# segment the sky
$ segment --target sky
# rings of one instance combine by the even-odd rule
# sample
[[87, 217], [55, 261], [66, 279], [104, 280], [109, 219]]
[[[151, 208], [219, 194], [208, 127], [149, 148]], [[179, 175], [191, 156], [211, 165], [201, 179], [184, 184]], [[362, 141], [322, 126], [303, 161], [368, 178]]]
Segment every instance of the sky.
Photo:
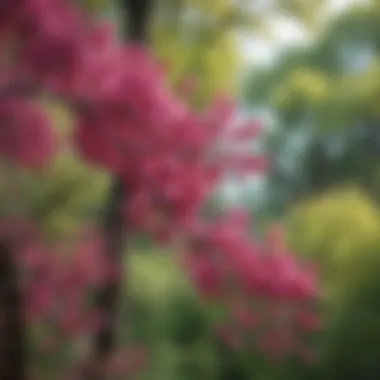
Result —
[[[271, 21], [275, 32], [275, 40], [270, 42], [263, 39], [255, 38], [251, 36], [241, 36], [241, 42], [243, 58], [248, 65], [254, 63], [261, 65], [262, 64], [269, 64], [276, 59], [277, 54], [291, 46], [308, 43], [308, 38], [306, 30], [304, 29], [292, 19], [284, 17]], [[329, 0], [329, 13], [333, 15], [343, 10], [348, 6], [365, 2], [367, 0]]]

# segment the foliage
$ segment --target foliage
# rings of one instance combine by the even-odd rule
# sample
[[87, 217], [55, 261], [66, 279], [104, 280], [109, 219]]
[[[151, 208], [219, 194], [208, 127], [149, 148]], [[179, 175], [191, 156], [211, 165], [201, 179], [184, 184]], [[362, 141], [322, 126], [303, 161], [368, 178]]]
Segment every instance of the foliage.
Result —
[[379, 216], [375, 202], [361, 188], [349, 187], [335, 189], [313, 199], [308, 199], [294, 207], [290, 214], [288, 224], [293, 244], [305, 254], [317, 255], [325, 262], [327, 266], [332, 265], [340, 267], [344, 260], [350, 260], [354, 254], [358, 255], [377, 243]]
[[[245, 88], [245, 100], [252, 106], [262, 106], [274, 113], [275, 127], [269, 134], [267, 148], [274, 156], [274, 166], [267, 189], [273, 194], [267, 203], [276, 205], [277, 212], [284, 212], [286, 203], [296, 201], [335, 186], [349, 184], [354, 179], [369, 190], [372, 196], [377, 197], [379, 193], [378, 182], [378, 114], [377, 110], [379, 81], [378, 56], [379, 17], [380, 11], [378, 2], [369, 2], [353, 5], [330, 21], [321, 33], [317, 34], [307, 47], [291, 49], [272, 66], [258, 71], [253, 70], [252, 75]], [[276, 192], [276, 188], [282, 188], [281, 194]]]
[[[130, 318], [136, 338], [141, 341], [157, 355], [150, 369], [146, 374], [146, 379], [157, 378], [192, 379], [195, 374], [200, 379], [223, 379], [234, 378], [249, 379], [255, 376], [277, 380], [283, 380], [293, 378], [301, 378], [314, 379], [317, 374], [315, 367], [309, 367], [297, 362], [288, 361], [275, 365], [264, 356], [256, 352], [244, 351], [233, 353], [223, 346], [212, 332], [216, 313], [215, 307], [204, 301], [198, 296], [188, 281], [181, 277], [181, 273], [173, 260], [172, 255], [167, 252], [158, 252], [158, 256], [154, 250], [145, 252], [139, 251], [132, 255], [131, 262], [133, 277], [131, 285], [132, 300]], [[150, 282], [145, 281], [149, 278]]]
[[379, 354], [376, 338], [378, 331], [379, 279], [378, 272], [380, 242], [379, 237], [379, 184], [378, 180], [379, 130], [378, 98], [379, 92], [379, 20], [380, 10], [378, 1], [358, 2], [324, 24], [324, 30], [316, 34], [307, 47], [290, 49], [270, 67], [253, 69], [245, 88], [245, 99], [248, 108], [269, 110], [274, 119], [273, 128], [267, 135], [266, 149], [273, 154], [274, 164], [266, 189], [267, 214], [284, 216], [290, 245], [297, 251], [321, 264], [322, 271], [326, 330], [323, 339], [321, 366], [324, 379], [375, 379], [379, 370], [377, 358]]
[[375, 337], [377, 333], [379, 312], [379, 282], [378, 269], [380, 258], [380, 246], [379, 233], [380, 223], [378, 205], [365, 191], [353, 187], [344, 189], [339, 188], [297, 206], [289, 215], [288, 233], [293, 245], [306, 254], [316, 258], [324, 272], [324, 284], [327, 306], [327, 329], [323, 349], [324, 366], [329, 379], [353, 378], [372, 379], [379, 369], [377, 358], [379, 353]]

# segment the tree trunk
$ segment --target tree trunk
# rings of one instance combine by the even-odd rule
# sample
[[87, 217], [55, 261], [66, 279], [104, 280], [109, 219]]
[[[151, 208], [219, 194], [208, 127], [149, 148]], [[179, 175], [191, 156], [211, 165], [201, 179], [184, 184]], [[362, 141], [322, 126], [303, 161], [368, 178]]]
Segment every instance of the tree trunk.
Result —
[[[99, 291], [95, 300], [94, 308], [106, 317], [106, 322], [99, 331], [95, 334], [93, 345], [94, 355], [93, 359], [91, 373], [85, 376], [89, 380], [102, 380], [106, 379], [106, 370], [103, 365], [117, 348], [117, 323], [118, 305], [121, 289], [121, 278], [107, 282]], [[107, 255], [109, 259], [110, 265], [115, 265], [122, 266], [122, 255], [126, 253], [124, 246], [124, 237], [128, 235], [128, 225], [124, 224], [123, 211], [123, 203], [128, 197], [128, 190], [121, 179], [116, 178], [113, 183], [103, 222], [103, 228], [107, 241]], [[131, 41], [139, 43], [145, 43], [147, 39], [147, 34], [148, 18], [151, 2], [151, 0], [121, 0], [121, 5], [127, 38]]]
[[150, 15], [153, 3], [153, 0], [120, 0], [122, 10], [124, 15], [123, 20], [125, 28], [125, 35], [129, 41], [132, 41], [144, 44], [148, 42], [148, 30], [150, 18]]
[[9, 380], [25, 380], [27, 371], [26, 354], [26, 342], [24, 318], [22, 303], [22, 294], [19, 286], [17, 264], [14, 256], [9, 244], [5, 241], [0, 241], [0, 379]]

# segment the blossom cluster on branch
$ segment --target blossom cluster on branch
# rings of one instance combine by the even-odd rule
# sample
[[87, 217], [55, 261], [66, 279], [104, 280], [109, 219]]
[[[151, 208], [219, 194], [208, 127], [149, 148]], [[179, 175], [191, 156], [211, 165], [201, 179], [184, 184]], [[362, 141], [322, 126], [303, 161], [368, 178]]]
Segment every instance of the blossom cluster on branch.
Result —
[[[165, 74], [145, 47], [135, 44], [122, 44], [110, 24], [91, 19], [71, 2], [64, 0], [4, 0], [0, 7], [0, 155], [16, 164], [36, 169], [48, 163], [59, 150], [59, 142], [52, 124], [40, 103], [43, 97], [52, 97], [68, 104], [74, 117], [73, 145], [87, 162], [104, 168], [122, 180], [127, 190], [123, 207], [125, 218], [134, 231], [148, 233], [161, 242], [181, 241], [181, 263], [200, 294], [206, 298], [221, 301], [230, 312], [222, 336], [247, 338], [252, 335], [264, 352], [275, 356], [299, 352], [305, 354], [302, 339], [303, 333], [319, 328], [319, 322], [312, 308], [318, 298], [318, 286], [314, 271], [300, 264], [293, 255], [266, 242], [251, 241], [247, 225], [231, 215], [221, 220], [205, 222], [198, 219], [199, 211], [226, 173], [245, 174], [265, 170], [266, 158], [232, 149], [240, 142], [257, 138], [262, 130], [258, 122], [236, 123], [236, 108], [227, 99], [219, 99], [209, 108], [197, 113], [175, 96], [165, 83]], [[104, 268], [110, 269], [107, 275], [119, 277], [120, 268], [112, 268], [110, 263], [102, 265], [102, 243], [94, 237], [83, 246], [73, 248], [70, 258], [49, 251], [38, 238], [27, 246], [20, 256], [20, 266], [25, 269], [25, 288], [29, 316], [37, 318], [55, 318], [66, 333], [77, 334], [85, 329], [96, 329], [105, 317], [85, 309], [85, 296], [105, 275]]]

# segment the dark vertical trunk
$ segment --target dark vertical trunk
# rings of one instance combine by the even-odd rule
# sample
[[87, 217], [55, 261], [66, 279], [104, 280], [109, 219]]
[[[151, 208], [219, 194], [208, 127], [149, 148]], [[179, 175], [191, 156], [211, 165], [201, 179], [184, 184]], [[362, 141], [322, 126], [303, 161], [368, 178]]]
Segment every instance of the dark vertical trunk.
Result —
[[122, 10], [124, 15], [123, 20], [125, 27], [125, 36], [129, 41], [133, 41], [138, 43], [142, 43], [146, 44], [148, 41], [148, 31], [151, 9], [153, 4], [153, 0], [119, 0], [121, 5]]
[[[114, 351], [117, 347], [117, 324], [118, 304], [121, 288], [120, 279], [105, 283], [96, 296], [95, 305], [95, 309], [106, 317], [106, 322], [96, 334], [94, 338], [94, 360], [91, 372], [87, 377], [90, 380], [102, 380], [106, 379], [106, 374], [103, 365]], [[113, 183], [103, 222], [103, 228], [107, 241], [107, 254], [109, 259], [110, 265], [122, 265], [122, 254], [125, 253], [124, 246], [124, 237], [128, 235], [128, 226], [124, 222], [122, 213], [123, 207], [123, 203], [128, 197], [128, 190], [122, 180], [116, 178]], [[148, 18], [151, 2], [151, 0], [121, 0], [121, 5], [126, 38], [137, 43], [145, 43], [147, 39]]]
[[22, 295], [18, 279], [18, 270], [14, 255], [8, 242], [4, 241], [0, 241], [0, 379], [9, 380], [25, 380], [27, 368], [26, 357], [26, 338], [24, 330], [24, 316], [22, 302]]
[[[105, 317], [105, 322], [95, 334], [93, 344], [93, 361], [86, 377], [90, 380], [98, 380], [106, 378], [105, 369], [103, 365], [109, 356], [117, 346], [117, 311], [118, 301], [121, 289], [121, 279], [108, 279], [98, 291], [95, 297], [94, 307], [99, 313]], [[106, 238], [107, 256], [109, 266], [118, 265], [122, 266], [122, 256], [124, 249], [124, 222], [122, 212], [122, 203], [126, 195], [126, 189], [121, 179], [115, 179], [111, 189], [108, 203], [106, 207], [103, 223], [103, 232]], [[103, 269], [107, 272], [107, 267]]]

